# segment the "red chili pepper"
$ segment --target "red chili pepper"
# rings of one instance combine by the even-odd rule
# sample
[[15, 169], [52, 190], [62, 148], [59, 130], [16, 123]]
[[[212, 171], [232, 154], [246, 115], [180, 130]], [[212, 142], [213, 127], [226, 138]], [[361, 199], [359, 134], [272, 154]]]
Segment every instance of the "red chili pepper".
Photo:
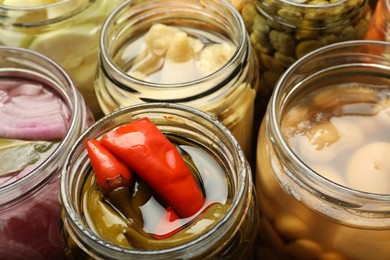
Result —
[[[174, 211], [172, 207], [167, 207], [165, 213], [163, 215], [159, 224], [156, 228], [157, 231], [163, 229], [168, 225], [170, 224], [166, 222], [173, 222], [178, 219], [180, 218], [176, 212]], [[154, 237], [158, 239], [164, 239], [169, 237], [178, 232], [182, 228], [178, 228], [178, 229], [173, 230], [164, 234], [153, 234]]]
[[106, 134], [102, 137], [101, 144], [122, 160], [133, 170], [169, 205], [182, 217], [187, 217], [191, 216], [201, 209], [204, 203], [205, 199], [200, 188], [196, 182], [191, 172], [181, 156], [174, 146], [159, 130], [148, 118], [142, 118], [120, 127]]
[[112, 191], [117, 188], [122, 187], [131, 187], [133, 178], [131, 171], [123, 162], [118, 159], [97, 140], [87, 140], [86, 143], [87, 151], [99, 185], [101, 190], [104, 195], [108, 195]]

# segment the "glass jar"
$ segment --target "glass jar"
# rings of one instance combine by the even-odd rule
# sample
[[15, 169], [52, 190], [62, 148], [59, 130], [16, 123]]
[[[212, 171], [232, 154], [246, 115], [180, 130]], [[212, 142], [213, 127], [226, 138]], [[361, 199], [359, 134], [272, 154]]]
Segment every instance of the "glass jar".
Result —
[[93, 83], [98, 62], [97, 55], [99, 37], [100, 31], [104, 21], [112, 9], [122, 1], [118, 0], [92, 0], [42, 1], [26, 1], [0, 0], [0, 45], [23, 47], [39, 52], [53, 59], [61, 65], [72, 78], [96, 118], [102, 117], [102, 113], [94, 92], [94, 88]]
[[267, 104], [276, 83], [284, 71], [298, 59], [311, 51], [330, 44], [343, 41], [363, 39], [371, 16], [371, 9], [366, 0], [344, 0], [340, 1], [316, 0], [299, 0], [295, 1], [277, 0], [247, 0], [244, 5], [241, 13], [246, 25], [247, 30], [250, 35], [251, 44], [259, 59], [260, 78], [262, 86], [259, 90], [259, 102]]
[[[252, 189], [251, 170], [239, 145], [230, 132], [218, 121], [208, 115], [193, 108], [177, 104], [165, 103], [154, 103], [152, 104], [139, 104], [121, 109], [101, 119], [81, 136], [68, 158], [60, 182], [60, 193], [63, 206], [63, 235], [65, 249], [70, 256], [76, 256], [109, 259], [118, 259], [122, 258], [131, 259], [166, 259], [199, 258], [203, 257], [218, 258], [230, 257], [234, 259], [249, 257], [253, 250], [253, 242], [256, 235], [254, 231], [258, 224], [258, 215]], [[164, 135], [176, 136], [181, 139], [190, 141], [194, 146], [205, 150], [220, 163], [226, 174], [232, 198], [230, 205], [223, 218], [207, 231], [198, 237], [183, 244], [163, 249], [134, 249], [117, 246], [101, 238], [88, 227], [82, 211], [81, 191], [87, 177], [90, 164], [85, 145], [85, 139], [97, 139], [113, 129], [143, 117], [148, 117]]]
[[[97, 96], [103, 112], [107, 114], [121, 107], [142, 103], [162, 102], [179, 103], [197, 108], [217, 118], [231, 130], [249, 159], [251, 150], [254, 146], [252, 139], [254, 104], [258, 82], [256, 59], [252, 52], [241, 16], [234, 7], [222, 1], [200, 1], [194, 0], [188, 1], [176, 0], [164, 1], [152, 0], [150, 1], [127, 1], [112, 12], [103, 26], [100, 44], [100, 64], [95, 85]], [[147, 53], [144, 58], [143, 53], [149, 51], [145, 46], [145, 35], [156, 28], [155, 24], [166, 30], [150, 37], [156, 49], [170, 46], [171, 40], [165, 40], [164, 35], [168, 35], [173, 30], [181, 30], [181, 34], [201, 46], [199, 53], [192, 49], [187, 51], [181, 50], [172, 51], [174, 56], [179, 59], [189, 53], [198, 53], [187, 62], [170, 63], [160, 58], [170, 52], [164, 49], [161, 53]], [[194, 71], [201, 73], [198, 66], [199, 62], [195, 57], [203, 55], [203, 67], [208, 67], [226, 58], [225, 45], [229, 46], [232, 56], [217, 69], [213, 72], [203, 74], [203, 76], [193, 75]], [[160, 71], [161, 67], [152, 67], [164, 62], [161, 77], [143, 80], [130, 73], [137, 66], [147, 70], [151, 67]], [[136, 66], [138, 59], [145, 59], [149, 62]], [[210, 46], [216, 49], [207, 53], [203, 52]], [[184, 46], [177, 42], [171, 46]]]
[[[388, 129], [390, 121], [390, 83], [388, 77], [390, 71], [389, 44], [385, 42], [365, 41], [348, 41], [331, 45], [319, 49], [306, 56], [289, 68], [279, 81], [271, 98], [269, 108], [261, 127], [257, 149], [256, 188], [262, 217], [260, 223], [262, 230], [259, 237], [259, 242], [263, 248], [259, 257], [267, 258], [273, 255], [280, 258], [305, 259], [390, 259], [390, 192], [388, 188], [390, 174], [387, 154], [390, 150], [390, 138]], [[376, 149], [382, 145], [385, 149]]]
[[[92, 122], [92, 116], [88, 112], [82, 97], [65, 71], [56, 63], [42, 55], [28, 50], [15, 47], [0, 46], [0, 102], [1, 124], [0, 144], [1, 148], [0, 183], [0, 259], [61, 259], [65, 256], [61, 246], [59, 231], [59, 219], [60, 205], [58, 199], [58, 177], [67, 153], [75, 140]], [[56, 139], [55, 143], [43, 152], [40, 149], [39, 158], [31, 156], [38, 153], [35, 145], [32, 152], [28, 143], [36, 140], [31, 136], [27, 139], [16, 140], [15, 137], [4, 136], [4, 129], [9, 133], [16, 133], [23, 128], [27, 135], [33, 132], [37, 134], [40, 141], [53, 139], [53, 134], [57, 137], [58, 128], [53, 126], [51, 120], [60, 120], [65, 127], [62, 139]], [[63, 115], [52, 109], [53, 103], [47, 101], [48, 96], [52, 101], [53, 95], [61, 101]], [[45, 87], [47, 95], [41, 95], [36, 99], [33, 95], [38, 83]], [[45, 121], [41, 134], [33, 130], [39, 125], [39, 121]], [[11, 83], [20, 81], [28, 83], [23, 85], [23, 89]], [[14, 107], [6, 116], [4, 111], [9, 105]], [[11, 152], [12, 146], [21, 148], [15, 152]], [[7, 171], [7, 165], [11, 167], [12, 171]], [[20, 165], [25, 169], [14, 169]], [[27, 163], [23, 158], [31, 158]], [[44, 105], [40, 109], [38, 103]], [[37, 108], [41, 112], [34, 113]], [[22, 91], [26, 96], [19, 95]], [[22, 114], [19, 109], [25, 110]], [[41, 148], [45, 145], [40, 142]], [[18, 128], [11, 132], [12, 128]]]
[[376, 3], [376, 4], [371, 21], [370, 22], [369, 27], [366, 33], [365, 38], [367, 40], [369, 40], [390, 41], [389, 29], [390, 13], [390, 2], [385, 0], [381, 0]]

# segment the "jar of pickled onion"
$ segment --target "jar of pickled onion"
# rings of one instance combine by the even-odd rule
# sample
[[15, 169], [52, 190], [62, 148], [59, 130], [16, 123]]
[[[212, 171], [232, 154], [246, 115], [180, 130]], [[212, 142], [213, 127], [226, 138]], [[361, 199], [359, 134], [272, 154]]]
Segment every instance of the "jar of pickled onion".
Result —
[[53, 59], [61, 65], [72, 78], [76, 86], [81, 93], [96, 118], [102, 117], [102, 113], [98, 104], [94, 90], [93, 83], [97, 66], [97, 54], [99, 35], [102, 25], [111, 10], [122, 1], [120, 0], [69, 0], [65, 1], [53, 0], [34, 0], [30, 1], [10, 0], [0, 0], [0, 45], [13, 46], [27, 48], [41, 53]]
[[[103, 118], [86, 131], [77, 142], [66, 161], [60, 181], [60, 196], [63, 207], [62, 222], [62, 236], [68, 257], [76, 256], [109, 259], [162, 259], [215, 258], [248, 259], [252, 256], [254, 240], [258, 223], [258, 215], [251, 177], [251, 170], [243, 152], [233, 135], [218, 121], [209, 115], [194, 108], [179, 104], [165, 103], [153, 103], [130, 106], [116, 111]], [[176, 208], [173, 204], [166, 205], [166, 200], [141, 174], [142, 170], [135, 165], [156, 169], [163, 174], [167, 169], [176, 167], [170, 152], [160, 161], [148, 144], [158, 139], [150, 130], [144, 135], [142, 128], [130, 133], [126, 129], [135, 129], [134, 122], [145, 118], [149, 119], [161, 133], [174, 145], [190, 168], [205, 198], [203, 205], [193, 214], [164, 221], [164, 215], [168, 213], [167, 207]], [[106, 134], [126, 134], [127, 142], [121, 142], [124, 147], [138, 149], [135, 156], [140, 159], [125, 165], [132, 170], [135, 181], [126, 196], [121, 195], [121, 187], [114, 189], [107, 196], [102, 187], [97, 186], [97, 168], [86, 149], [86, 142], [93, 139], [103, 144]], [[187, 189], [180, 180], [166, 183], [165, 180], [156, 180], [161, 185], [170, 186], [170, 192]], [[184, 202], [185, 208], [193, 206]], [[166, 231], [159, 231], [162, 226]]]
[[65, 161], [65, 157], [76, 138], [92, 123], [93, 118], [86, 106], [82, 97], [65, 71], [55, 62], [40, 54], [22, 48], [0, 46], [0, 174], [0, 259], [61, 259], [66, 257], [61, 246], [59, 228], [59, 218], [60, 206], [58, 198], [58, 181], [59, 173]]
[[100, 42], [100, 64], [95, 85], [97, 96], [103, 112], [107, 114], [119, 108], [134, 104], [160, 102], [179, 103], [200, 109], [219, 119], [234, 134], [249, 159], [253, 147], [252, 128], [257, 129], [253, 122], [254, 114], [260, 114], [261, 108], [255, 109], [255, 100], [258, 83], [257, 61], [252, 52], [243, 21], [236, 9], [225, 1], [204, 1], [190, 0], [163, 1], [154, 0], [150, 1], [127, 1], [110, 14], [103, 27]]
[[269, 108], [261, 127], [257, 149], [256, 186], [260, 208], [262, 212], [259, 237], [262, 250], [259, 254], [259, 259], [274, 257], [296, 259], [390, 259], [390, 185], [390, 166], [389, 162], [390, 150], [390, 84], [388, 78], [390, 70], [390, 43], [376, 41], [349, 41], [331, 45], [317, 50], [304, 57], [286, 71], [279, 81], [271, 98]]

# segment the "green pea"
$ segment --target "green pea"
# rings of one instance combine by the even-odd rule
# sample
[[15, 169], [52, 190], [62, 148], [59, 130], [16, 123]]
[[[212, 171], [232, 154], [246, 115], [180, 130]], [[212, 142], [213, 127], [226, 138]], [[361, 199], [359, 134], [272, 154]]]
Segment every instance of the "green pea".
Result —
[[269, 35], [272, 46], [278, 51], [284, 54], [288, 55], [292, 55], [294, 52], [296, 45], [296, 41], [292, 35], [285, 32], [275, 30], [271, 30], [270, 34]]
[[258, 47], [262, 49], [261, 53], [262, 52], [263, 52], [267, 53], [272, 50], [273, 47], [272, 46], [270, 42], [268, 34], [260, 31], [255, 31], [251, 34], [250, 39], [251, 37], [251, 42], [255, 44], [257, 43], [261, 46]]
[[269, 70], [277, 72], [282, 72], [285, 70], [274, 57], [271, 56], [263, 53], [261, 53], [260, 58], [260, 64], [264, 66], [263, 67]]
[[296, 60], [293, 57], [285, 55], [279, 52], [276, 52], [274, 55], [276, 62], [277, 62], [283, 66], [283, 67], [287, 68], [293, 64]]
[[323, 46], [329, 45], [334, 43], [339, 42], [339, 37], [338, 39], [337, 35], [333, 34], [326, 34], [319, 37], [319, 39], [321, 42]]
[[355, 28], [353, 26], [349, 26], [343, 29], [339, 35], [340, 40], [343, 41], [353, 40], [357, 39]]
[[270, 29], [270, 27], [267, 23], [266, 19], [263, 17], [259, 15], [256, 15], [254, 19], [252, 29], [252, 31], [257, 31], [267, 33], [269, 33]]
[[288, 19], [292, 19], [297, 20], [297, 18], [302, 18], [302, 16], [301, 12], [298, 11], [291, 8], [282, 8], [278, 10], [277, 14], [281, 17]]
[[322, 45], [321, 41], [315, 40], [306, 40], [308, 41], [303, 41], [298, 44], [296, 50], [295, 49], [295, 54], [297, 58], [300, 58], [306, 54], [312, 51], [321, 47], [322, 47]]

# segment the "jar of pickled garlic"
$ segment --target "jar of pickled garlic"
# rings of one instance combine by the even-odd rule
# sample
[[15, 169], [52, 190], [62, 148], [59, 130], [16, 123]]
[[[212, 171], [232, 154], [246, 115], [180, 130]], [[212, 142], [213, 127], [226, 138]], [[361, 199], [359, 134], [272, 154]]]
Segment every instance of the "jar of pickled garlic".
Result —
[[[249, 259], [253, 252], [253, 244], [258, 224], [258, 214], [251, 176], [251, 170], [243, 152], [233, 135], [218, 120], [197, 109], [179, 104], [165, 103], [144, 103], [123, 108], [103, 118], [86, 131], [77, 142], [66, 161], [60, 180], [60, 196], [63, 207], [62, 221], [62, 236], [68, 257], [87, 257], [107, 259], [185, 259], [206, 257], [216, 259], [228, 258], [235, 259]], [[89, 143], [93, 140], [105, 148], [97, 150], [116, 158], [122, 154], [116, 149], [120, 146], [124, 148], [121, 159], [132, 172], [134, 183], [129, 186], [113, 186], [109, 178], [103, 180], [104, 185], [100, 187], [101, 173], [105, 163], [102, 159], [96, 167], [97, 157], [91, 155]], [[178, 176], [183, 169], [179, 161], [181, 157], [192, 172], [188, 175], [194, 179], [204, 198], [199, 202], [191, 202], [193, 198], [186, 195], [196, 189], [183, 182]], [[180, 200], [184, 199], [181, 204], [185, 208], [177, 211], [177, 203], [166, 197], [166, 193]], [[169, 144], [156, 145], [156, 140], [165, 139]], [[130, 178], [117, 178], [112, 175], [111, 180], [117, 180], [121, 183]], [[150, 174], [156, 182], [154, 185], [144, 176]], [[148, 120], [152, 123], [145, 125], [136, 125]], [[177, 214], [172, 215], [169, 208], [173, 208]], [[171, 177], [165, 175], [172, 170]], [[106, 187], [114, 187], [109, 192]], [[201, 206], [193, 209], [193, 204]], [[116, 148], [110, 145], [110, 135], [112, 143]], [[154, 125], [152, 130], [150, 124]]]
[[23, 47], [39, 52], [53, 59], [61, 65], [72, 78], [76, 86], [83, 96], [86, 102], [97, 119], [103, 115], [97, 101], [93, 83], [98, 62], [97, 55], [99, 36], [102, 25], [111, 10], [123, 0], [68, 0], [64, 1], [56, 0], [32, 0], [28, 1], [18, 0], [0, 0], [0, 45]]
[[365, 38], [367, 40], [369, 40], [390, 41], [389, 23], [390, 19], [390, 1], [384, 0], [379, 0], [376, 4], [371, 21], [370, 22], [369, 27], [366, 33]]
[[232, 131], [249, 158], [251, 149], [255, 146], [252, 138], [253, 126], [254, 104], [258, 82], [257, 61], [252, 52], [241, 16], [234, 7], [224, 1], [212, 1], [184, 0], [166, 1], [153, 0], [149, 1], [127, 1], [112, 12], [103, 26], [100, 44], [100, 64], [95, 85], [97, 96], [103, 112], [107, 114], [119, 108], [134, 104], [160, 102], [181, 103], [204, 111], [217, 118]]
[[363, 39], [365, 33], [371, 16], [371, 9], [367, 0], [250, 0], [246, 0], [241, 12], [247, 28], [252, 46], [257, 55], [259, 61], [260, 77], [263, 88], [259, 88], [259, 102], [267, 104], [275, 85], [281, 74], [297, 60], [306, 54], [321, 47], [334, 43], [343, 41]]
[[59, 173], [72, 144], [78, 137], [92, 122], [92, 116], [86, 107], [82, 97], [67, 74], [57, 63], [38, 53], [16, 47], [10, 47], [0, 46], [0, 201], [0, 259], [63, 259], [65, 255], [60, 242], [58, 186]]
[[262, 245], [258, 259], [276, 257], [283, 259], [390, 259], [390, 162], [390, 83], [388, 77], [390, 70], [390, 43], [375, 41], [348, 41], [330, 45], [319, 49], [306, 56], [289, 68], [279, 81], [271, 98], [269, 108], [261, 127], [257, 149], [256, 187], [260, 208], [262, 213], [258, 243]]

